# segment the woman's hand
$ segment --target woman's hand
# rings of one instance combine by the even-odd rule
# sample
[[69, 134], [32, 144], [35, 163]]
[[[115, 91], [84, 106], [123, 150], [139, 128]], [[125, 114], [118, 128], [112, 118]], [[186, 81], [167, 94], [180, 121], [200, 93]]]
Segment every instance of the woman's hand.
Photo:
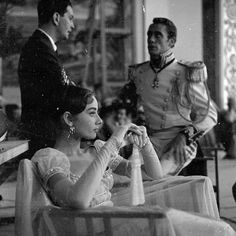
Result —
[[132, 123], [128, 123], [128, 124], [121, 125], [116, 127], [112, 135], [114, 137], [118, 140], [117, 141], [123, 144], [127, 144], [127, 138], [129, 134], [127, 133], [133, 134], [131, 135], [136, 135], [138, 137], [143, 135], [143, 133], [142, 129], [138, 126]]
[[130, 133], [126, 136], [126, 140], [127, 139], [129, 143], [136, 145], [137, 147], [141, 148], [145, 146], [148, 140], [148, 137], [146, 129], [144, 126], [138, 126], [139, 130], [141, 131], [141, 135], [140, 135], [136, 133]]

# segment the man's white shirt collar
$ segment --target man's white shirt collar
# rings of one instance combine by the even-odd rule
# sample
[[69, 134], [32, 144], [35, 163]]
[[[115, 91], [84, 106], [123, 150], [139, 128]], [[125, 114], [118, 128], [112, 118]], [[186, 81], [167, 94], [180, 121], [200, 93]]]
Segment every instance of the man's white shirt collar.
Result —
[[51, 43], [54, 50], [55, 52], [57, 49], [57, 47], [54, 41], [50, 35], [45, 32], [45, 31], [40, 28], [37, 29], [39, 30], [46, 35], [49, 39]]

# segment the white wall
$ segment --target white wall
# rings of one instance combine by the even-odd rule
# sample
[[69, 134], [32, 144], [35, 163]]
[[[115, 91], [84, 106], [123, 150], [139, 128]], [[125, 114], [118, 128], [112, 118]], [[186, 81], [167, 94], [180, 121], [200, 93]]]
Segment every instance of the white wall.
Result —
[[[177, 36], [177, 43], [174, 50], [177, 59], [190, 60], [203, 60], [203, 46], [202, 37], [203, 39], [202, 30], [202, 0], [145, 0], [145, 11], [146, 9], [145, 18], [145, 32], [146, 32], [154, 17], [164, 17], [168, 18], [174, 22], [176, 26], [178, 31]], [[149, 57], [147, 50], [146, 49], [145, 57], [147, 61]], [[146, 33], [145, 35], [145, 43], [146, 41]]]
[[133, 63], [140, 63], [144, 61], [145, 59], [145, 52], [146, 54], [145, 46], [145, 42], [144, 42], [146, 30], [145, 32], [145, 14], [146, 16], [144, 5], [144, 1], [146, 0], [132, 0], [133, 2], [132, 6], [133, 8], [132, 12], [133, 16], [133, 20], [132, 31], [134, 37], [133, 38], [133, 46], [132, 50], [134, 50], [133, 54], [134, 58], [133, 59]]
[[219, 82], [219, 99], [220, 103], [219, 106], [225, 109], [228, 109], [227, 102], [229, 97], [236, 98], [236, 45], [235, 40], [236, 30], [235, 26], [236, 16], [236, 2], [232, 1], [222, 0], [220, 3], [220, 54], [219, 58], [220, 62], [220, 76], [221, 80]]
[[15, 103], [19, 105], [20, 107], [21, 105], [20, 88], [18, 87], [5, 87], [5, 85], [2, 89], [2, 95], [4, 99], [4, 103], [8, 104], [11, 103]]

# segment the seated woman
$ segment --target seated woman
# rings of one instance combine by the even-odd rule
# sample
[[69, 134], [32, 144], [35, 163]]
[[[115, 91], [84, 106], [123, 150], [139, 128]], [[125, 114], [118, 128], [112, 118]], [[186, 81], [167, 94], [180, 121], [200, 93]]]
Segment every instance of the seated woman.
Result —
[[[195, 176], [193, 177], [163, 177], [161, 164], [147, 135], [145, 127], [141, 126], [137, 126], [131, 123], [117, 127], [110, 138], [105, 142], [97, 140], [91, 145], [81, 149], [81, 139], [93, 140], [102, 125], [102, 121], [98, 114], [98, 106], [97, 101], [93, 94], [87, 89], [75, 87], [68, 87], [54, 116], [57, 129], [57, 138], [54, 148], [47, 148], [37, 151], [31, 160], [37, 167], [38, 173], [47, 192], [54, 204], [63, 207], [82, 209], [93, 207], [118, 205], [119, 206], [125, 206], [129, 205], [129, 189], [124, 189], [117, 192], [112, 196], [111, 192], [113, 184], [113, 171], [119, 174], [130, 176], [131, 169], [129, 161], [124, 159], [118, 155], [120, 148], [124, 145], [132, 143], [138, 146], [143, 158], [143, 178], [148, 181], [144, 184], [145, 191], [146, 205], [161, 205], [166, 213], [166, 220], [171, 228], [168, 235], [234, 235], [232, 228], [225, 223], [220, 221], [213, 190], [210, 180], [206, 177]], [[117, 221], [116, 235], [141, 235], [145, 235], [145, 231], [141, 230], [142, 226], [137, 220], [131, 228], [126, 219], [123, 223]], [[57, 227], [66, 227], [65, 224], [57, 224]], [[81, 227], [81, 235], [83, 235], [83, 230]], [[197, 213], [203, 213], [203, 217]]]

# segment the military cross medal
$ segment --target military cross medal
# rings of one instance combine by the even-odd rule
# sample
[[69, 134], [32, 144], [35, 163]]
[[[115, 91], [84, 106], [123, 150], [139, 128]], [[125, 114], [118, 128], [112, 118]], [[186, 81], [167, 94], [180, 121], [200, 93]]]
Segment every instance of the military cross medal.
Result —
[[150, 66], [154, 72], [155, 74], [155, 76], [152, 83], [152, 88], [155, 89], [159, 87], [159, 82], [158, 73], [159, 73], [165, 68], [172, 63], [175, 59], [173, 58], [172, 60], [162, 66], [158, 69], [157, 69], [153, 66], [152, 62], [150, 62]]
[[156, 75], [153, 80], [152, 84], [152, 88], [155, 89], [159, 87], [159, 79], [157, 75], [157, 73], [155, 70], [155, 75]]
[[151, 68], [155, 74], [155, 76], [152, 82], [152, 88], [155, 89], [159, 87], [159, 81], [158, 74], [161, 70], [162, 69], [157, 69], [153, 66], [151, 62], [150, 63]]

